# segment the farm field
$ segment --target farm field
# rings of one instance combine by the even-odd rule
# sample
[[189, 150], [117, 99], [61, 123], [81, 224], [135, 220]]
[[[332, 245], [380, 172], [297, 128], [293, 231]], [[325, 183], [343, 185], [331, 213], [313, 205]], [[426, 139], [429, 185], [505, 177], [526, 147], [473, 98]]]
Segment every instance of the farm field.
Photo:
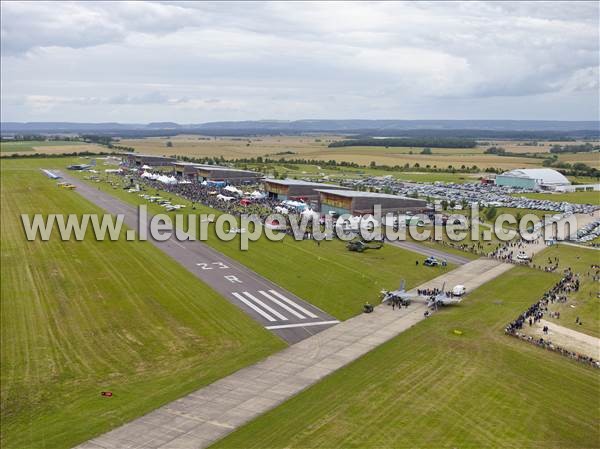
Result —
[[262, 169], [266, 173], [270, 175], [278, 175], [292, 178], [305, 179], [319, 179], [325, 177], [332, 180], [342, 179], [358, 179], [370, 176], [392, 176], [397, 179], [409, 182], [441, 182], [454, 183], [477, 182], [485, 173], [465, 173], [409, 172], [394, 170], [386, 170], [375, 168], [363, 168], [341, 167], [335, 168], [317, 165], [284, 163], [262, 164], [240, 164], [243, 168], [258, 169]]
[[[240, 262], [265, 277], [341, 320], [347, 319], [362, 312], [362, 306], [365, 301], [376, 301], [381, 290], [398, 287], [401, 279], [406, 279], [407, 287], [411, 288], [439, 275], [453, 267], [429, 269], [415, 266], [415, 260], [422, 260], [422, 256], [409, 251], [388, 245], [379, 250], [369, 250], [362, 253], [350, 252], [345, 247], [345, 243], [338, 240], [323, 242], [318, 247], [314, 241], [296, 241], [288, 236], [281, 242], [272, 242], [263, 237], [255, 242], [250, 242], [248, 251], [240, 251], [239, 235], [229, 242], [220, 241], [212, 231], [206, 243], [215, 249]], [[94, 185], [131, 204], [148, 204], [150, 213], [164, 213], [165, 209], [153, 203], [148, 203], [134, 193], [128, 193], [122, 189], [114, 189], [107, 183], [101, 182]], [[219, 215], [218, 211], [196, 205], [196, 213], [212, 213]], [[187, 205], [186, 211], [190, 211], [191, 203], [177, 197], [177, 203]], [[173, 194], [159, 192], [163, 197], [176, 198]], [[154, 189], [147, 192], [154, 193]]]
[[600, 191], [586, 191], [584, 192], [551, 193], [553, 194], [543, 193], [526, 193], [515, 195], [516, 196], [523, 196], [527, 198], [536, 199], [547, 200], [559, 202], [563, 201], [580, 204], [585, 204], [600, 205]]
[[81, 142], [67, 141], [22, 141], [18, 142], [0, 142], [0, 151], [3, 155], [18, 154], [29, 154], [33, 153], [46, 154], [58, 154], [89, 151], [89, 152], [98, 151], [107, 151], [106, 148], [98, 145]]
[[[91, 236], [80, 242], [62, 242], [55, 238], [48, 242], [26, 242], [19, 217], [20, 213], [101, 213], [99, 209], [81, 198], [76, 192], [58, 188], [39, 171], [39, 167], [64, 166], [78, 159], [50, 159], [3, 160], [1, 173], [2, 217], [1, 357], [2, 447], [8, 449], [68, 448], [257, 361], [285, 346], [283, 342], [260, 326], [148, 242], [98, 242]], [[101, 397], [101, 391], [112, 391], [113, 397]]]
[[[558, 256], [559, 261], [557, 273], [569, 268], [580, 275], [580, 292], [568, 295], [569, 299], [567, 303], [554, 304], [550, 306], [550, 311], [558, 311], [561, 315], [560, 319], [551, 318], [547, 313], [545, 319], [587, 334], [600, 338], [600, 298], [598, 298], [599, 282], [592, 279], [598, 270], [591, 268], [591, 265], [598, 265], [600, 260], [600, 252], [593, 249], [586, 249], [560, 244], [551, 247], [538, 254], [534, 259], [535, 264], [543, 266], [548, 265], [548, 258], [553, 259]], [[583, 321], [581, 325], [576, 323], [577, 316]]]
[[558, 280], [560, 276], [522, 267], [517, 267], [470, 294], [460, 306], [444, 309], [429, 319], [410, 329], [280, 406], [251, 422], [215, 444], [212, 448], [317, 448], [378, 447], [476, 448], [483, 447], [521, 448], [596, 448], [600, 437], [600, 408], [596, 399], [600, 394], [600, 382], [596, 370], [503, 334], [504, 326], [527, 308]]
[[[265, 157], [291, 159], [303, 159], [347, 161], [367, 166], [373, 161], [380, 165], [403, 165], [407, 163], [412, 166], [416, 163], [423, 167], [427, 165], [446, 168], [450, 165], [459, 168], [464, 165], [468, 167], [475, 165], [482, 169], [489, 167], [498, 167], [508, 169], [542, 166], [542, 159], [515, 157], [507, 157], [483, 154], [485, 148], [481, 147], [461, 149], [433, 148], [431, 155], [421, 155], [422, 148], [349, 147], [331, 148], [327, 146], [331, 141], [342, 140], [341, 136], [322, 136], [318, 137], [298, 136], [265, 136], [258, 138], [205, 138], [201, 140], [196, 136], [177, 136], [168, 138], [123, 139], [119, 145], [134, 147], [137, 152], [153, 154], [204, 157], [209, 156], [224, 157], [228, 159], [238, 158]], [[172, 141], [173, 147], [166, 147], [167, 141]]]

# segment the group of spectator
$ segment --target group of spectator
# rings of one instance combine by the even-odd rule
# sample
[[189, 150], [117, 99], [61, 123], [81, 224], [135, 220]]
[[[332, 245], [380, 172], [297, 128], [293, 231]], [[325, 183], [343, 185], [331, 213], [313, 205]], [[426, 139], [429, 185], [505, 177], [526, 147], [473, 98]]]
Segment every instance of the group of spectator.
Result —
[[[531, 326], [541, 320], [547, 312], [552, 318], [560, 318], [560, 312], [550, 312], [547, 305], [557, 302], [563, 303], [567, 301], [566, 293], [577, 292], [580, 287], [580, 282], [578, 276], [574, 274], [570, 268], [566, 269], [562, 278], [536, 302], [530, 306], [527, 310], [506, 326], [505, 333], [569, 357], [591, 365], [600, 369], [600, 361], [589, 356], [565, 349], [552, 343], [549, 339], [533, 337], [522, 332], [523, 327], [527, 325]], [[548, 326], [543, 326], [543, 332], [546, 336], [549, 330]]]

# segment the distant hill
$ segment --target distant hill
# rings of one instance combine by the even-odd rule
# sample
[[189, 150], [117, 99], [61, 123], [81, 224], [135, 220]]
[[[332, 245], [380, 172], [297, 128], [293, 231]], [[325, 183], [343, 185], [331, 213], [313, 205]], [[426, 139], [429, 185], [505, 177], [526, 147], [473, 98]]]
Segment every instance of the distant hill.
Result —
[[594, 121], [481, 120], [299, 120], [295, 121], [261, 120], [253, 121], [212, 122], [197, 124], [179, 124], [171, 122], [162, 122], [146, 124], [102, 123], [46, 122], [5, 122], [0, 124], [2, 134], [29, 133], [92, 133], [128, 137], [170, 135], [185, 133], [222, 136], [229, 135], [332, 133], [357, 136], [388, 137], [453, 137], [486, 138], [585, 138], [600, 137], [600, 122]]

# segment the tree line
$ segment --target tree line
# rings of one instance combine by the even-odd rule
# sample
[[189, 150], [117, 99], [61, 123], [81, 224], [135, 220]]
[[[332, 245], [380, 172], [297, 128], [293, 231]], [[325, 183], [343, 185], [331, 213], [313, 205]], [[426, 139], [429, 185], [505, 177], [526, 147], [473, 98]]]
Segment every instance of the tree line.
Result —
[[383, 138], [379, 139], [373, 138], [363, 138], [343, 140], [330, 143], [328, 147], [334, 148], [338, 147], [359, 146], [396, 147], [415, 147], [438, 148], [474, 148], [477, 144], [476, 140], [463, 138], [450, 138], [436, 137], [434, 138]]

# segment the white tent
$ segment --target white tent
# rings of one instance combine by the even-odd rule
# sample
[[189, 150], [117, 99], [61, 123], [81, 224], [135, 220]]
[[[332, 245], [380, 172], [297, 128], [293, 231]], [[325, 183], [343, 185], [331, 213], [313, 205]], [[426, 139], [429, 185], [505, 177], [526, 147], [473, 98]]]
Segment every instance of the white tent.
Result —
[[152, 168], [152, 167], [148, 165], [143, 165], [141, 168], [145, 170], [153, 169]]
[[289, 213], [289, 210], [286, 208], [280, 206], [276, 206], [275, 209], [276, 212], [286, 215]]
[[320, 218], [320, 214], [316, 212], [309, 208], [301, 212], [301, 215], [303, 215], [308, 217], [312, 217], [313, 220], [317, 220]]
[[284, 205], [290, 207], [294, 207], [300, 209], [305, 209], [307, 206], [307, 204], [299, 201], [286, 200], [281, 203]]
[[250, 195], [251, 198], [258, 199], [262, 199], [266, 197], [266, 194], [255, 190]]
[[241, 190], [233, 186], [227, 186], [222, 189], [224, 190], [235, 194], [242, 195], [243, 193]]
[[220, 194], [219, 194], [215, 197], [218, 199], [228, 202], [234, 199], [234, 197], [230, 197]]

